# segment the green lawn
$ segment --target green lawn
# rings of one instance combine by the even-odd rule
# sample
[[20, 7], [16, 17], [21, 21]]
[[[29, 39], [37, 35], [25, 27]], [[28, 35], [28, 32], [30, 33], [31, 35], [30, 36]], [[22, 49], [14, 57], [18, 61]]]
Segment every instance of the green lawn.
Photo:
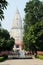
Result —
[[0, 62], [4, 61], [4, 57], [0, 57]]
[[43, 59], [43, 55], [37, 55], [37, 58], [42, 59]]
[[1, 56], [0, 58], [0, 62], [1, 62], [7, 59], [9, 57], [5, 55], [6, 56]]

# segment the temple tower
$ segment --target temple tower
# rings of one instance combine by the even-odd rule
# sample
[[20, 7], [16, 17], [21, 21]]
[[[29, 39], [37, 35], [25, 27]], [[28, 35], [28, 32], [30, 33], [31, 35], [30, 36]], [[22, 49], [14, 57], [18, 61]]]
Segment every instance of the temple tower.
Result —
[[10, 36], [14, 38], [15, 40], [14, 50], [21, 50], [22, 49], [23, 39], [23, 29], [21, 17], [18, 9], [16, 11], [16, 15], [15, 13], [14, 19], [12, 23], [12, 27], [10, 32]]

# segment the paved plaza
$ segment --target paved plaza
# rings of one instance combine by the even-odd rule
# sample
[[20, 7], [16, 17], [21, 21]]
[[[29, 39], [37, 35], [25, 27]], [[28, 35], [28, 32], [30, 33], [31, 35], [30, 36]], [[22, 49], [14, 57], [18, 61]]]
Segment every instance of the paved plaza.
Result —
[[15, 59], [11, 60], [7, 60], [5, 61], [0, 63], [0, 65], [43, 65], [43, 60], [37, 59]]

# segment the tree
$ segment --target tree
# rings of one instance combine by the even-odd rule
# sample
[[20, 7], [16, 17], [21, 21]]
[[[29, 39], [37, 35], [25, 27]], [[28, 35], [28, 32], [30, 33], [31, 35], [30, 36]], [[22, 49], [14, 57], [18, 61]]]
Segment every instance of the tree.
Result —
[[9, 32], [7, 30], [1, 29], [0, 30], [0, 51], [4, 51], [8, 50], [9, 51], [13, 49], [14, 43], [15, 43], [13, 38], [10, 38]]
[[[8, 50], [12, 50], [14, 45], [14, 43], [15, 43], [13, 38], [10, 38], [9, 32], [6, 30], [1, 28], [1, 21], [0, 24], [0, 51]], [[8, 2], [5, 0], [0, 0], [0, 20], [3, 20], [4, 18], [4, 10], [7, 9]]]
[[4, 9], [7, 9], [7, 4], [9, 3], [5, 0], [0, 0], [0, 20], [4, 19]]
[[26, 3], [26, 5], [25, 10], [24, 8], [25, 13], [24, 26], [24, 36], [23, 38], [24, 42], [26, 51], [27, 50], [43, 50], [43, 2], [42, 2], [38, 0], [32, 0]]

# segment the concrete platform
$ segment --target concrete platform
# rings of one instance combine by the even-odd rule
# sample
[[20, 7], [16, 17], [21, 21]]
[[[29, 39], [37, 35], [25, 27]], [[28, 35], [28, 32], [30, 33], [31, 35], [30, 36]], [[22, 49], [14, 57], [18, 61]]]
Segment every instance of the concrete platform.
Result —
[[31, 55], [23, 57], [21, 57], [17, 55], [16, 56], [14, 55], [8, 55], [8, 59], [32, 59], [34, 57]]

